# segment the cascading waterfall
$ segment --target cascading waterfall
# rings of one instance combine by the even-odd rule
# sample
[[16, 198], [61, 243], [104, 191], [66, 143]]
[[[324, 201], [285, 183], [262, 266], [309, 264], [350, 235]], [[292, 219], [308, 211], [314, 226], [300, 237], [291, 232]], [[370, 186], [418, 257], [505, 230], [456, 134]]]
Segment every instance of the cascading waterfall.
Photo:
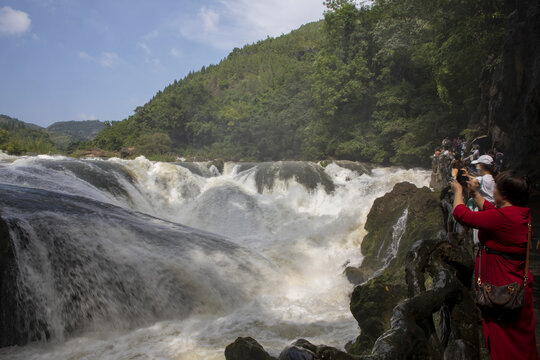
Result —
[[79, 160], [62, 157], [13, 157], [2, 155], [0, 159], [0, 205], [14, 245], [18, 303], [27, 305], [32, 322], [28, 330], [36, 339], [49, 338], [48, 342], [34, 342], [21, 347], [0, 348], [0, 357], [11, 359], [114, 359], [137, 358], [188, 359], [223, 359], [223, 348], [238, 336], [253, 336], [272, 352], [278, 351], [292, 340], [303, 336], [313, 342], [341, 347], [358, 334], [357, 326], [348, 309], [351, 286], [343, 275], [344, 263], [360, 264], [361, 258], [359, 247], [365, 234], [363, 226], [374, 200], [392, 189], [397, 182], [406, 181], [425, 187], [429, 181], [429, 171], [397, 168], [351, 169], [333, 162], [325, 168], [310, 162], [244, 163], [226, 163], [222, 174], [207, 163], [169, 163], [151, 162], [142, 157], [132, 160]]

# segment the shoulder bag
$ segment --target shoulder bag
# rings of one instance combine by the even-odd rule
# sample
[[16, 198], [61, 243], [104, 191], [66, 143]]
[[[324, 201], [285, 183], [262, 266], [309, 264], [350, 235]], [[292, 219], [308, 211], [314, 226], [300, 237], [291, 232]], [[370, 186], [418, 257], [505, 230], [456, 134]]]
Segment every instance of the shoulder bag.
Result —
[[[476, 304], [483, 310], [504, 312], [505, 311], [519, 311], [523, 307], [525, 299], [525, 290], [528, 280], [529, 258], [532, 234], [532, 225], [530, 220], [528, 226], [528, 240], [523, 280], [523, 286], [516, 282], [509, 284], [500, 286], [496, 286], [482, 281], [481, 274], [482, 246], [479, 250], [479, 263], [476, 293]], [[520, 255], [503, 253], [484, 247], [483, 247], [486, 252], [500, 255], [508, 259], [517, 259]]]

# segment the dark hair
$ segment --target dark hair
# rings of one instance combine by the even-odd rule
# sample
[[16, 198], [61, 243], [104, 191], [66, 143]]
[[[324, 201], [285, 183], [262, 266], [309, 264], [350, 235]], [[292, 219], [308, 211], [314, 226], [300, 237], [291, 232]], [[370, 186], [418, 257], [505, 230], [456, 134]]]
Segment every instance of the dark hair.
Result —
[[489, 164], [478, 163], [477, 166], [482, 166], [485, 170], [486, 171], [492, 175], [492, 176], [496, 177], [497, 173], [496, 167], [492, 164], [487, 165]]
[[514, 205], [525, 207], [527, 204], [529, 198], [530, 188], [530, 182], [527, 176], [522, 177], [517, 175], [512, 171], [502, 171], [496, 178], [496, 183], [497, 189], [500, 194], [508, 199], [508, 201]]

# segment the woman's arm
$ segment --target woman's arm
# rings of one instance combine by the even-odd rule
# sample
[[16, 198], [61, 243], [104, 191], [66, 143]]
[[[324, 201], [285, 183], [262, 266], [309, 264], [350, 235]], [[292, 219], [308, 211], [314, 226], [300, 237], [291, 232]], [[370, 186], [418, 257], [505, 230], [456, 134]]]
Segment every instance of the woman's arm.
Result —
[[482, 196], [478, 190], [479, 190], [480, 185], [479, 181], [475, 178], [469, 178], [471, 179], [467, 182], [468, 184], [469, 193], [477, 205], [480, 211], [483, 211], [484, 207], [485, 200]]
[[465, 205], [465, 203], [463, 199], [463, 188], [460, 183], [456, 180], [453, 180], [451, 184], [451, 188], [454, 194], [454, 200], [453, 204], [454, 210], [458, 205], [462, 204]]
[[[489, 230], [493, 230], [503, 223], [500, 218], [500, 215], [498, 211], [484, 211], [474, 212], [465, 206], [463, 198], [463, 187], [456, 181], [454, 181], [450, 184], [454, 193], [454, 208], [453, 215], [456, 220], [463, 224], [473, 228]], [[482, 201], [483, 206], [485, 201]]]

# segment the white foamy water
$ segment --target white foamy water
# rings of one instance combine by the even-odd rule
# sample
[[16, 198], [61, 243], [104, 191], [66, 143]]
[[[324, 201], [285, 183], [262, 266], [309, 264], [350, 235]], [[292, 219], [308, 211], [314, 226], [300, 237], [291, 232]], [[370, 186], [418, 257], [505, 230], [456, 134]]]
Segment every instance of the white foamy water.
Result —
[[[328, 193], [322, 184], [312, 188], [292, 178], [273, 176], [273, 185], [258, 189], [257, 174], [263, 168], [259, 163], [249, 168], [234, 163], [226, 163], [223, 176], [203, 163], [191, 164], [191, 170], [177, 164], [152, 162], [142, 157], [132, 160], [79, 160], [57, 157], [1, 157], [0, 162], [0, 183], [47, 190], [90, 198], [100, 202], [138, 211], [158, 218], [214, 233], [246, 249], [251, 267], [257, 267], [257, 278], [242, 278], [236, 258], [227, 259], [183, 257], [183, 261], [206, 262], [204, 267], [213, 270], [198, 274], [195, 264], [191, 278], [205, 282], [204, 276], [212, 276], [211, 284], [222, 278], [239, 278], [228, 291], [240, 291], [247, 296], [238, 297], [234, 306], [226, 306], [218, 311], [193, 310], [189, 314], [146, 323], [133, 329], [112, 326], [104, 318], [102, 327], [95, 323], [83, 332], [40, 343], [0, 349], [0, 359], [223, 359], [224, 347], [239, 336], [252, 336], [274, 355], [293, 340], [300, 338], [341, 348], [358, 335], [358, 327], [349, 310], [349, 298], [352, 287], [343, 274], [345, 264], [359, 265], [361, 261], [360, 245], [365, 234], [364, 223], [374, 200], [390, 191], [397, 182], [408, 181], [420, 187], [429, 185], [429, 172], [424, 170], [406, 170], [394, 167], [373, 169], [370, 174], [360, 174], [331, 163], [322, 172], [334, 184], [334, 190]], [[155, 262], [165, 257], [170, 263], [167, 268], [174, 272], [174, 254], [158, 254], [150, 247], [137, 245], [137, 251], [117, 255], [127, 257], [153, 258]], [[99, 228], [112, 241], [135, 241], [121, 229]], [[305, 168], [308, 173], [318, 167], [310, 162], [290, 165]], [[280, 162], [270, 166], [280, 167]]]

